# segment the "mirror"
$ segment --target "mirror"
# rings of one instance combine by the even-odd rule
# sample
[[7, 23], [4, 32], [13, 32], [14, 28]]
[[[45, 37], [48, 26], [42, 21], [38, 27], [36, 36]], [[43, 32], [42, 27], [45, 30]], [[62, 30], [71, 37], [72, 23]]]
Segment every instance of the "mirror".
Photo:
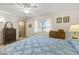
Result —
[[25, 26], [26, 24], [24, 20], [19, 20], [19, 37], [26, 37], [26, 30], [25, 32], [26, 28]]

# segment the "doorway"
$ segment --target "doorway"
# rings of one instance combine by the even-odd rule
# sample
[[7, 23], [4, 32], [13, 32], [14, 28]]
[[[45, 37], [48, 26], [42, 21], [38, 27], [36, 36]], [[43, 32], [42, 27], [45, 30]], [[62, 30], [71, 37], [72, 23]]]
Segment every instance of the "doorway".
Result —
[[25, 27], [26, 23], [24, 20], [19, 20], [19, 37], [26, 37], [26, 25]]

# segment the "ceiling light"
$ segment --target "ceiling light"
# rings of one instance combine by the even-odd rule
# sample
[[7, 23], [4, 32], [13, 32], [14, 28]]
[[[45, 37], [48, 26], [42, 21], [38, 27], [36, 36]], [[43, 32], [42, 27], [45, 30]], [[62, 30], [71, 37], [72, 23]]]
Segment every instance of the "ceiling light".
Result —
[[28, 10], [24, 10], [24, 13], [31, 13], [33, 11]]
[[26, 16], [30, 14], [31, 13], [33, 13], [33, 11], [38, 9], [38, 5], [33, 3], [19, 3], [17, 4], [21, 9], [17, 11], [23, 11], [24, 12]]

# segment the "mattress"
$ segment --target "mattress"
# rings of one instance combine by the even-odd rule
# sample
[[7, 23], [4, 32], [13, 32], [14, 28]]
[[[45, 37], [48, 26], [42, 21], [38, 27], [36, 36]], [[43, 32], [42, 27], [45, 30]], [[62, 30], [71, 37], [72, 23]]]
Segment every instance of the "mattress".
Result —
[[40, 36], [36, 35], [29, 38], [26, 38], [20, 41], [10, 44], [6, 45], [5, 47], [0, 50], [1, 52], [2, 50], [2, 54], [9, 55], [78, 55], [79, 53], [69, 42], [70, 41], [58, 39], [52, 38], [50, 38], [46, 36]]

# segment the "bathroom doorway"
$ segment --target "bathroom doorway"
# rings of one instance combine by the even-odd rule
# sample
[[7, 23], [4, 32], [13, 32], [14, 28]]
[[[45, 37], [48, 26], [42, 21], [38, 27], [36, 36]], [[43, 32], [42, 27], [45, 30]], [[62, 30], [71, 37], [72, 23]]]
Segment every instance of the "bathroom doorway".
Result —
[[26, 23], [24, 20], [19, 20], [19, 37], [26, 37], [26, 25], [25, 27]]

